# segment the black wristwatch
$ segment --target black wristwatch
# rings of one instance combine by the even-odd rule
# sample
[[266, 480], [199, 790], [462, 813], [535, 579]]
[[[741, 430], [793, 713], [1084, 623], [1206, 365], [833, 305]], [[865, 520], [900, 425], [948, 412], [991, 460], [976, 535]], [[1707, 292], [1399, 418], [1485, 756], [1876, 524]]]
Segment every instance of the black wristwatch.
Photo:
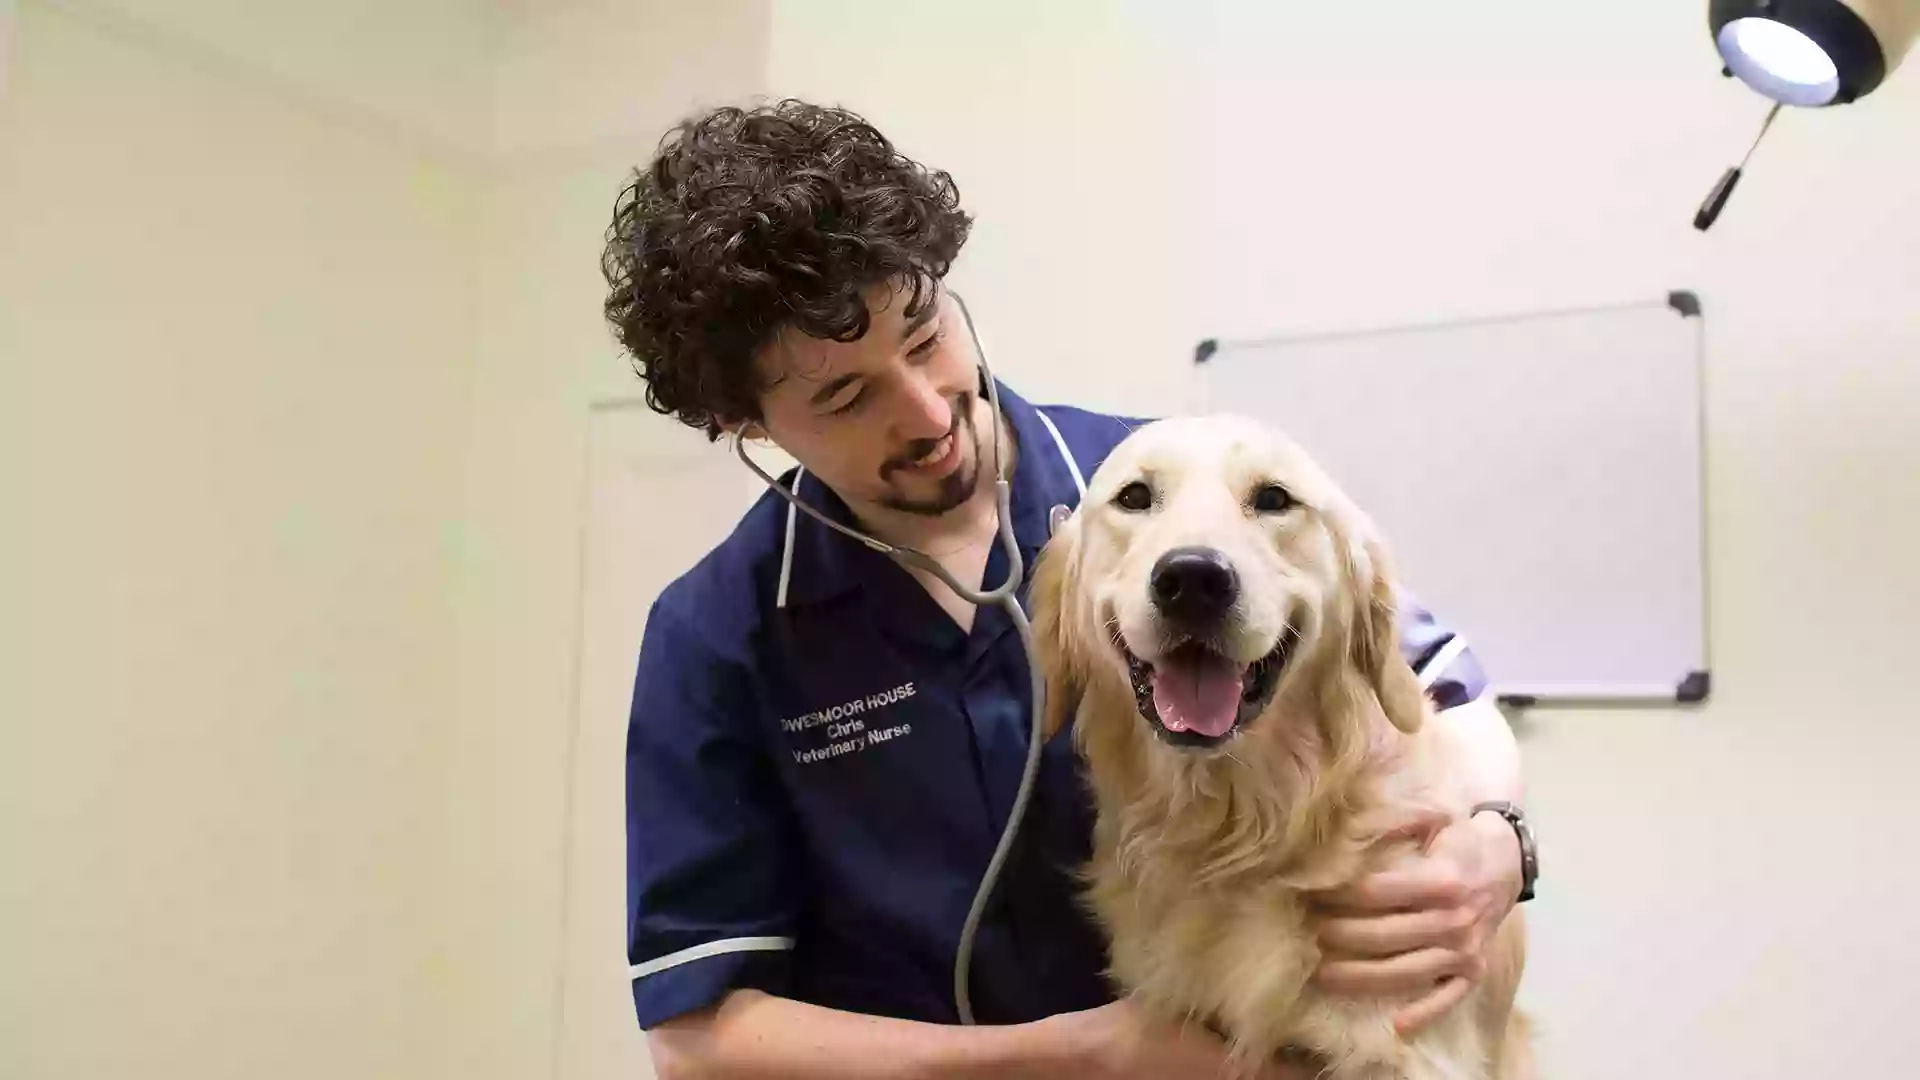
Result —
[[1533, 833], [1522, 811], [1513, 803], [1506, 801], [1491, 801], [1476, 804], [1470, 814], [1476, 815], [1484, 811], [1491, 811], [1503, 817], [1513, 829], [1520, 846], [1522, 883], [1515, 903], [1523, 903], [1533, 898], [1538, 872], [1537, 849]]

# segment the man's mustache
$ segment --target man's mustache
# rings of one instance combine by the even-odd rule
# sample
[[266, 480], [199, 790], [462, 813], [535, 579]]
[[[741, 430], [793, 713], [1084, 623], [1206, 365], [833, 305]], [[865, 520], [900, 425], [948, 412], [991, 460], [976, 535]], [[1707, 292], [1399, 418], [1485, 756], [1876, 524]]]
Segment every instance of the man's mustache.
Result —
[[914, 440], [898, 455], [888, 461], [880, 470], [883, 478], [900, 469], [911, 467], [915, 462], [932, 452], [943, 440], [959, 432], [963, 426], [970, 425], [972, 394], [963, 392], [955, 398], [952, 408], [953, 419], [947, 432], [938, 437]]

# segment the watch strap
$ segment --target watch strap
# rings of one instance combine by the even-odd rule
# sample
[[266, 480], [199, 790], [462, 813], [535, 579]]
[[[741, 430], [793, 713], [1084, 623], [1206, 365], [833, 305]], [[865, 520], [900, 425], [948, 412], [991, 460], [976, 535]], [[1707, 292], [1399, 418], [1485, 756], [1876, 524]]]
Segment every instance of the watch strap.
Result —
[[1521, 859], [1521, 886], [1515, 903], [1523, 903], [1534, 898], [1538, 872], [1538, 859], [1536, 842], [1531, 828], [1523, 812], [1512, 801], [1494, 800], [1478, 803], [1472, 809], [1469, 816], [1476, 816], [1483, 812], [1494, 812], [1506, 820], [1513, 830], [1519, 844]]

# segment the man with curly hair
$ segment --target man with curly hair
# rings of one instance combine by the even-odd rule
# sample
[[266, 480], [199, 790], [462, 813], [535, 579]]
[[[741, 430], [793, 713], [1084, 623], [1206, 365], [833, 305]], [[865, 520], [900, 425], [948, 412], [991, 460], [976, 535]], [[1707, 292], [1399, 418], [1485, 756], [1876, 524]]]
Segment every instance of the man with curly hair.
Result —
[[[958, 1026], [950, 979], [961, 926], [1021, 779], [1031, 704], [1027, 660], [1004, 612], [970, 607], [933, 576], [912, 571], [812, 520], [769, 491], [724, 541], [656, 598], [640, 649], [628, 732], [628, 948], [636, 1013], [664, 1077], [1200, 1077], [1220, 1074], [1224, 1047], [1204, 1030], [1153, 1030], [1106, 984], [1104, 944], [1078, 898], [1073, 871], [1089, 852], [1089, 803], [1067, 738], [1049, 744], [1021, 834], [977, 935], [969, 990], [979, 1026]], [[720, 108], [679, 125], [620, 195], [605, 249], [606, 315], [642, 377], [651, 407], [715, 438], [737, 431], [773, 442], [801, 464], [779, 481], [833, 520], [933, 556], [960, 581], [998, 583], [1008, 572], [996, 536], [991, 404], [969, 332], [945, 279], [971, 228], [951, 177], [905, 158], [874, 127], [847, 111], [786, 100], [752, 109]], [[1417, 1027], [1453, 1005], [1480, 975], [1480, 947], [1522, 891], [1519, 847], [1506, 821], [1488, 813], [1440, 833], [1424, 871], [1378, 877], [1329, 900], [1321, 981], [1332, 990], [1423, 994], [1402, 1019]], [[1015, 535], [1028, 566], [1046, 540], [1052, 507], [1076, 505], [1084, 479], [1139, 421], [1063, 406], [1035, 406], [999, 383]], [[1518, 754], [1470, 650], [1429, 613], [1415, 607], [1403, 621], [1402, 646], [1457, 736], [1474, 747], [1485, 799], [1519, 800]]]

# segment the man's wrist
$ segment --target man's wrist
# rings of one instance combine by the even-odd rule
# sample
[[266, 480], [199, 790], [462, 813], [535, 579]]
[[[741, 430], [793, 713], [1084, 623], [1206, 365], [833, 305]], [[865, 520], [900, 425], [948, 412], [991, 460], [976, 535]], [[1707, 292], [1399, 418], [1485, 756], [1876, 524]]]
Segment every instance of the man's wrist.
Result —
[[1098, 1049], [1097, 1040], [1083, 1014], [1070, 1012], [1003, 1028], [993, 1053], [997, 1069], [992, 1075], [1000, 1077], [1027, 1078], [1047, 1078], [1085, 1074], [1089, 1063]]
[[1497, 800], [1477, 804], [1472, 811], [1472, 821], [1489, 844], [1503, 883], [1508, 886], [1507, 894], [1516, 904], [1531, 900], [1537, 872], [1537, 857], [1530, 828], [1522, 811], [1513, 803]]
[[1019, 1024], [946, 1027], [921, 1045], [914, 1064], [908, 1067], [908, 1074], [933, 1080], [985, 1080], [989, 1078], [1015, 1080], [1038, 1080], [1071, 1074], [1078, 1058], [1068, 1017], [1057, 1016]]

